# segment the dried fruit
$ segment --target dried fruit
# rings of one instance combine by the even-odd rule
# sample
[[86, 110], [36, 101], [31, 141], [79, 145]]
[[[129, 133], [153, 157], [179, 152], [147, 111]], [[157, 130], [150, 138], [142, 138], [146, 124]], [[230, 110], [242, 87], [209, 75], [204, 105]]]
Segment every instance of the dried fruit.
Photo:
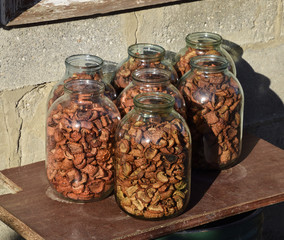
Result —
[[[177, 126], [184, 128], [183, 124], [180, 119], [168, 120], [166, 115], [164, 118], [154, 119], [146, 121], [137, 121], [137, 119], [133, 119], [122, 126], [117, 133], [118, 138], [116, 144], [115, 152], [116, 162], [116, 196], [118, 203], [123, 210], [134, 216], [150, 219], [161, 218], [180, 214], [185, 207], [189, 199], [189, 179], [188, 172], [190, 157], [190, 134], [186, 131], [177, 131]], [[163, 149], [166, 149], [168, 153], [165, 154]], [[176, 149], [180, 150], [176, 154]], [[136, 136], [139, 132], [139, 137]]]
[[[236, 162], [241, 150], [241, 141], [242, 130], [240, 114], [242, 114], [243, 102], [242, 88], [233, 75], [226, 70], [228, 62], [223, 58], [214, 56], [207, 56], [203, 57], [197, 57], [192, 60], [193, 70], [184, 76], [179, 88], [186, 100], [188, 117], [188, 124], [190, 127], [193, 139], [193, 166], [197, 168], [222, 169], [229, 167]], [[200, 84], [201, 81], [205, 84]]]
[[166, 69], [172, 72], [170, 77], [171, 82], [175, 85], [178, 79], [177, 74], [173, 66], [168, 61], [164, 61], [165, 50], [161, 46], [150, 44], [144, 44], [138, 43], [128, 47], [128, 51], [129, 57], [120, 64], [119, 65], [113, 80], [113, 85], [119, 94], [132, 80], [132, 72], [137, 69], [149, 68], [153, 68]]
[[114, 156], [114, 133], [120, 119], [120, 115], [113, 103], [109, 100], [104, 104], [106, 97], [99, 95], [102, 106], [99, 106], [97, 102], [93, 102], [85, 95], [83, 101], [77, 101], [78, 98], [71, 98], [68, 100], [59, 100], [50, 108], [47, 119], [47, 162], [46, 166], [48, 179], [52, 187], [64, 197], [75, 200], [80, 200], [85, 201], [104, 198], [112, 191], [114, 179], [113, 154]]
[[[194, 57], [199, 56], [212, 55], [225, 57], [230, 63], [229, 70], [236, 76], [236, 68], [234, 62], [231, 57], [227, 51], [223, 49], [222, 44], [223, 40], [221, 36], [215, 33], [205, 32], [195, 32], [187, 35], [185, 39], [186, 41], [186, 47], [182, 48], [177, 55], [176, 60], [175, 68], [177, 72], [179, 77], [181, 77], [187, 72], [191, 70], [190, 60]], [[197, 86], [201, 87], [206, 82], [206, 78], [204, 81], [199, 81]], [[220, 79], [216, 78], [212, 78], [211, 82], [217, 83]]]
[[116, 92], [112, 85], [107, 83], [106, 78], [108, 73], [103, 71], [103, 67], [104, 61], [100, 57], [92, 55], [86, 54], [80, 54], [78, 55], [73, 55], [66, 58], [65, 61], [66, 67], [65, 76], [55, 85], [50, 94], [48, 102], [48, 109], [53, 103], [53, 102], [64, 94], [64, 84], [72, 80], [85, 79], [90, 80], [94, 80], [99, 81], [104, 83], [105, 87], [105, 96], [109, 97], [113, 101], [117, 96]]
[[[180, 93], [176, 87], [170, 82], [170, 78], [171, 72], [166, 70], [155, 68], [145, 68], [143, 69], [138, 69], [134, 71], [133, 70], [131, 83], [122, 91], [114, 102], [118, 108], [122, 116], [124, 116], [134, 108], [134, 104], [133, 100], [135, 96], [142, 93], [153, 92], [160, 92], [168, 94], [175, 98], [175, 110], [179, 113], [186, 119], [186, 110], [185, 101]], [[159, 137], [158, 135], [155, 137]]]

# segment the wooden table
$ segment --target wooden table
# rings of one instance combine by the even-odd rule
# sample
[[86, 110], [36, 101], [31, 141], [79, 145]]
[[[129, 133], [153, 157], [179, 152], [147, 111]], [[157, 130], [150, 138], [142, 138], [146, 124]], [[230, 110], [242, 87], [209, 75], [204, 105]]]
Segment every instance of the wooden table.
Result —
[[0, 196], [0, 219], [16, 231], [26, 239], [48, 239], [52, 240], [65, 239], [84, 240], [93, 239], [97, 240], [126, 239], [152, 239], [178, 231], [190, 228], [231, 216], [284, 201], [284, 150], [280, 149], [261, 139], [247, 135], [243, 138], [243, 150], [241, 163], [230, 169], [220, 172], [201, 172], [193, 171], [192, 176], [192, 197], [187, 211], [179, 217], [160, 221], [147, 221], [135, 219], [125, 214], [116, 204], [113, 196], [98, 202], [79, 204], [61, 201], [54, 196], [50, 190], [45, 174], [44, 161], [21, 167], [9, 169], [2, 171], [2, 178], [18, 193], [12, 194], [7, 194]]

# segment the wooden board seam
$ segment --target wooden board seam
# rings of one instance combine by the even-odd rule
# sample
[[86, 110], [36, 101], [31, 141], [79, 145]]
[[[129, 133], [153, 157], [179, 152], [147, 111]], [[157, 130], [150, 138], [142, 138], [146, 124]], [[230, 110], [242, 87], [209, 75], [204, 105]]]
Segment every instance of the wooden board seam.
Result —
[[28, 240], [45, 240], [39, 234], [34, 231], [24, 223], [18, 219], [13, 215], [6, 210], [6, 209], [1, 206], [0, 207], [0, 220], [10, 227], [23, 237]]
[[21, 191], [23, 191], [23, 189], [19, 186], [16, 184], [2, 173], [0, 171], [0, 178], [8, 187], [9, 188], [13, 191], [13, 194], [15, 194]]

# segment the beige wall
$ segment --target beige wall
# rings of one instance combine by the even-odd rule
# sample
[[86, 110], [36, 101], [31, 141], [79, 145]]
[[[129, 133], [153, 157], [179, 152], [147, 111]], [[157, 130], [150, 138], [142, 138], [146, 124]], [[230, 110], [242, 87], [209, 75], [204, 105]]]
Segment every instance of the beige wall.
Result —
[[[283, 126], [284, 73], [283, 69], [284, 63], [284, 0], [235, 0], [219, 1], [202, 0], [204, 1], [191, 2], [163, 7], [156, 7], [151, 9], [73, 21], [51, 24], [45, 24], [29, 27], [13, 28], [9, 30], [0, 28], [0, 157], [0, 169], [23, 165], [45, 159], [44, 138], [45, 104], [47, 96], [53, 84], [63, 76], [65, 58], [73, 54], [86, 53], [97, 55], [104, 59], [118, 62], [127, 56], [127, 46], [136, 42], [149, 42], [159, 44], [171, 51], [177, 51], [184, 46], [184, 38], [188, 33], [196, 31], [210, 31], [219, 33], [227, 40], [233, 44], [236, 55], [238, 75], [246, 92], [246, 124], [254, 127], [255, 133], [263, 133], [272, 126], [272, 122], [276, 119], [279, 126]], [[283, 145], [283, 138], [271, 137], [271, 141]], [[257, 127], [260, 122], [265, 129]]]

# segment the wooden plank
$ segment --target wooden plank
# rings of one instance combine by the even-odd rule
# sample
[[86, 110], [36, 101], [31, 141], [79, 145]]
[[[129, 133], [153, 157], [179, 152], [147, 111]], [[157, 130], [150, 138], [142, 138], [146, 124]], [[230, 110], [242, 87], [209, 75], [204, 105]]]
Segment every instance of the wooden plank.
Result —
[[[124, 10], [149, 6], [174, 2], [182, 2], [178, 0], [41, 0], [41, 1], [29, 9], [23, 12], [18, 16], [12, 19], [10, 17], [11, 22], [5, 23], [8, 26], [12, 26], [26, 24], [43, 22], [80, 17], [109, 13]], [[3, 1], [10, 1], [8, 0], [0, 0]]]
[[22, 189], [13, 182], [3, 174], [0, 171], [0, 195], [2, 195], [8, 193], [16, 193], [20, 191], [22, 191]]
[[44, 240], [43, 238], [31, 229], [25, 224], [2, 207], [0, 205], [0, 215], [2, 216], [1, 220], [7, 225], [12, 227], [16, 232], [20, 232], [22, 236], [23, 237], [28, 240]]
[[33, 6], [41, 0], [0, 0], [0, 13], [1, 19], [0, 19], [2, 24], [5, 25], [11, 20], [15, 18], [29, 8]]
[[[230, 169], [220, 172], [210, 172], [192, 171], [192, 197], [187, 211], [180, 216], [172, 219], [157, 221], [145, 221], [132, 218], [119, 209], [113, 196], [101, 201], [83, 204], [69, 203], [59, 200], [51, 193], [49, 185], [46, 180], [44, 162], [40, 162], [25, 166], [2, 171], [3, 174], [24, 190], [14, 194], [0, 195], [0, 205], [10, 214], [45, 239], [67, 239], [71, 240], [84, 239], [108, 240], [129, 239], [152, 239], [178, 231], [190, 228], [238, 214], [284, 201], [284, 150], [278, 148], [261, 139], [245, 135], [243, 143], [242, 162]], [[0, 211], [0, 219], [6, 218]], [[10, 225], [14, 229], [12, 221]], [[25, 234], [19, 231], [22, 236]]]

